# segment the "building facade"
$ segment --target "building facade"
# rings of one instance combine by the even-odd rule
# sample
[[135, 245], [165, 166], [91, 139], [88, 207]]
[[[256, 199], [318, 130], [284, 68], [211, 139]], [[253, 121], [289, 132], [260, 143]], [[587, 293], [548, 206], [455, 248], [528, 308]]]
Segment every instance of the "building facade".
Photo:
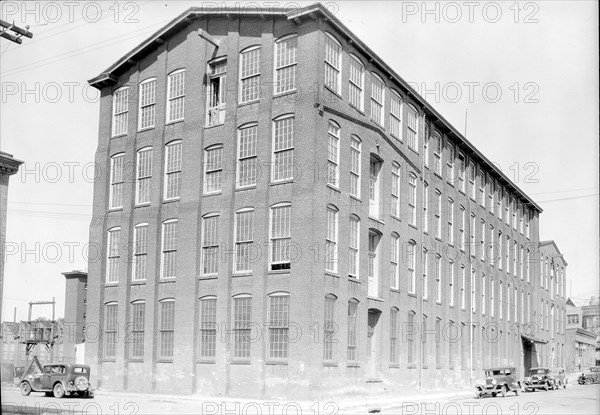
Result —
[[[565, 343], [556, 323], [542, 333], [536, 329], [542, 305], [560, 295], [540, 285], [539, 207], [324, 7], [317, 5], [291, 11], [188, 10], [89, 83], [101, 91], [99, 136], [96, 162], [104, 172], [95, 184], [90, 240], [101, 247], [102, 259], [89, 262], [86, 357], [98, 386], [127, 390], [311, 398], [339, 393], [396, 392], [411, 389], [469, 385], [485, 366], [514, 365], [522, 371], [547, 357], [549, 340]], [[564, 274], [555, 276], [564, 290]]]
[[566, 359], [567, 369], [571, 372], [576, 372], [591, 366], [600, 365], [600, 360], [598, 353], [600, 342], [600, 336], [598, 328], [599, 313], [600, 307], [597, 298], [593, 297], [584, 304], [576, 305], [575, 300], [569, 298], [566, 303], [567, 315], [566, 327], [567, 327], [566, 337], [567, 361]]

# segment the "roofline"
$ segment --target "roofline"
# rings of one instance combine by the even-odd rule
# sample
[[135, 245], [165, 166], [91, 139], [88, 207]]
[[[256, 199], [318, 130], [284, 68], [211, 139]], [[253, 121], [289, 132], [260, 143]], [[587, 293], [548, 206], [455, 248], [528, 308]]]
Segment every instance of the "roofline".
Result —
[[530, 206], [540, 213], [544, 210], [521, 189], [514, 183], [449, 122], [422, 97], [401, 77], [361, 40], [355, 35], [338, 19], [326, 8], [321, 3], [317, 3], [298, 9], [291, 10], [282, 8], [242, 9], [235, 7], [231, 8], [227, 7], [209, 11], [201, 7], [192, 7], [185, 11], [125, 55], [102, 73], [88, 81], [90, 85], [99, 89], [116, 81], [117, 78], [113, 74], [118, 68], [132, 60], [155, 42], [161, 43], [161, 38], [171, 32], [177, 30], [182, 23], [186, 24], [200, 15], [253, 15], [257, 16], [272, 15], [286, 16], [288, 20], [297, 20], [304, 16], [319, 13], [337, 30], [351, 40], [355, 46], [373, 59], [373, 63], [388, 73], [388, 78], [400, 84], [413, 99], [420, 105], [422, 110], [430, 116], [438, 119], [439, 123], [434, 122], [438, 128], [447, 134], [450, 133], [458, 139], [463, 151], [467, 152], [480, 163], [482, 162], [495, 174], [496, 178], [501, 180], [503, 185], [526, 201], [526, 206]]
[[545, 241], [540, 241], [539, 244], [540, 247], [551, 245], [553, 245], [556, 250], [558, 253], [559, 254], [558, 257], [562, 259], [566, 267], [568, 264], [564, 257], [564, 256], [559, 249], [555, 241], [553, 240], [543, 240]]

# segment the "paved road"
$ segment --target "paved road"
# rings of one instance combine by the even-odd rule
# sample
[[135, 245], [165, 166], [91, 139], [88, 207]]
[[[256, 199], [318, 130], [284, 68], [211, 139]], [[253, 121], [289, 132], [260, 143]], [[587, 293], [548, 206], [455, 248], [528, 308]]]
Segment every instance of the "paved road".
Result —
[[568, 384], [566, 389], [550, 391], [522, 392], [517, 397], [512, 392], [504, 398], [500, 397], [494, 398], [490, 396], [477, 399], [473, 397], [465, 398], [458, 398], [436, 401], [405, 402], [400, 405], [393, 405], [381, 408], [381, 414], [417, 415], [426, 414], [467, 414], [471, 415], [480, 414], [533, 415], [555, 415], [600, 414], [600, 384], [586, 385], [575, 384]]
[[94, 399], [65, 398], [57, 399], [34, 393], [24, 398], [16, 388], [2, 388], [2, 413], [39, 415], [57, 413], [73, 415], [78, 414], [104, 414], [117, 415], [158, 414], [193, 414], [216, 415], [248, 414], [267, 415], [286, 414], [293, 415], [358, 414], [377, 409], [383, 414], [411, 415], [446, 414], [474, 415], [479, 414], [534, 415], [556, 415], [600, 414], [600, 384], [582, 386], [570, 383], [567, 389], [522, 393], [518, 396], [511, 394], [505, 397], [475, 399], [471, 396], [465, 398], [465, 393], [434, 396], [409, 399], [395, 398], [370, 399], [368, 404], [356, 406], [356, 402], [285, 402], [226, 399], [213, 399], [194, 396], [179, 396], [98, 392]]

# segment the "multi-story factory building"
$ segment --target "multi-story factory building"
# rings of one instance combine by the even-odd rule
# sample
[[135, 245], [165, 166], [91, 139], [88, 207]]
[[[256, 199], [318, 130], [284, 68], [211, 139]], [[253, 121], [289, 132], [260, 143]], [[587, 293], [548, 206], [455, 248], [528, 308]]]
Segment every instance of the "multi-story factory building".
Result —
[[319, 5], [290, 10], [189, 9], [89, 82], [101, 91], [99, 142], [95, 160], [105, 173], [95, 184], [91, 241], [102, 246], [103, 259], [89, 263], [87, 322], [100, 326], [96, 342], [88, 327], [86, 355], [100, 386], [127, 390], [265, 396], [316, 397], [334, 393], [466, 385], [488, 365], [513, 365], [525, 371], [549, 340], [534, 328], [542, 301], [552, 301], [540, 286], [539, 207], [329, 11]]

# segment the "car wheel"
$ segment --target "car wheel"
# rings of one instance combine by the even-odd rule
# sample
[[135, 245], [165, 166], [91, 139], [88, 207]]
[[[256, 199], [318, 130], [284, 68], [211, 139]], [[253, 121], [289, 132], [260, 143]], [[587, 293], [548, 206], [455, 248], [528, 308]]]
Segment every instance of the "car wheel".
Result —
[[496, 397], [497, 395], [497, 393], [496, 392], [492, 392], [492, 397]]
[[55, 398], [62, 398], [64, 395], [64, 389], [61, 383], [56, 383], [53, 389], [53, 394]]
[[506, 393], [508, 392], [508, 389], [506, 385], [503, 385], [501, 389], [501, 393], [502, 397], [506, 397]]
[[592, 379], [585, 379], [584, 382], [585, 385], [588, 385], [592, 383], [591, 380]]
[[28, 396], [31, 393], [32, 389], [29, 383], [27, 382], [22, 382], [20, 386], [20, 390], [22, 395], [24, 396]]

